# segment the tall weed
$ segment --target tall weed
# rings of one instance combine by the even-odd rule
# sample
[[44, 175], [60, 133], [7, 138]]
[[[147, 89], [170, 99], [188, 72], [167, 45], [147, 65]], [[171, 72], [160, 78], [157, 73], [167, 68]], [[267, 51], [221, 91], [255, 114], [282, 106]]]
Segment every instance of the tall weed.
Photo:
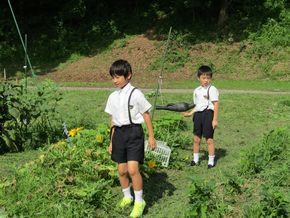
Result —
[[1, 84], [1, 89], [0, 93], [1, 99], [1, 122], [0, 153], [12, 151], [22, 151], [29, 148], [36, 148], [43, 143], [54, 140], [59, 136], [57, 124], [58, 115], [56, 111], [56, 107], [61, 99], [61, 96], [57, 89], [56, 85], [49, 81], [47, 81], [40, 84], [34, 90], [26, 90], [24, 86], [7, 83]]
[[282, 128], [270, 131], [267, 135], [264, 136], [263, 141], [259, 144], [252, 147], [244, 153], [241, 161], [240, 168], [240, 172], [243, 174], [254, 174], [259, 173], [265, 169], [267, 165], [274, 161], [287, 158], [286, 152], [290, 142], [289, 130], [285, 128]]

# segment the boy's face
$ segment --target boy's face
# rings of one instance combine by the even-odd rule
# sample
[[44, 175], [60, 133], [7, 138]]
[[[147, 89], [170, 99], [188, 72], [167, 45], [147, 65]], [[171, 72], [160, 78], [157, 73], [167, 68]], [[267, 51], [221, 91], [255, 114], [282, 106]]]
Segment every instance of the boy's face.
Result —
[[114, 75], [112, 78], [112, 80], [115, 86], [119, 88], [122, 88], [130, 81], [131, 75], [130, 73], [126, 79], [123, 75], [119, 76], [121, 75]]
[[198, 79], [200, 82], [201, 86], [208, 86], [209, 85], [211, 80], [211, 76], [206, 74], [202, 74]]

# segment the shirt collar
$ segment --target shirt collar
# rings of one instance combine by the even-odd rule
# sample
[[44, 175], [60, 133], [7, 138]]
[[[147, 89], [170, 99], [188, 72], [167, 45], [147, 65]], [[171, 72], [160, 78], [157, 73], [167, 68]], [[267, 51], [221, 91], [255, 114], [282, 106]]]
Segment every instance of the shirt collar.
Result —
[[125, 93], [129, 91], [130, 90], [131, 90], [132, 85], [130, 83], [130, 82], [126, 84], [123, 88], [119, 89], [119, 93]]
[[207, 89], [212, 85], [210, 84], [207, 86], [199, 86], [198, 89]]

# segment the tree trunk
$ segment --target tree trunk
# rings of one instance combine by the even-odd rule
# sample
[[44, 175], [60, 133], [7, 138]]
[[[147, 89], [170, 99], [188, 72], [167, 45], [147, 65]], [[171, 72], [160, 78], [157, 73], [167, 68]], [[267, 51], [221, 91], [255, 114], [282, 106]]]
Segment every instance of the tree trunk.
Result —
[[196, 17], [195, 8], [193, 5], [192, 12], [192, 23], [194, 24], [196, 20]]
[[218, 20], [218, 25], [221, 26], [224, 24], [228, 17], [227, 11], [229, 2], [227, 1], [229, 0], [221, 0], [220, 3], [220, 8]]

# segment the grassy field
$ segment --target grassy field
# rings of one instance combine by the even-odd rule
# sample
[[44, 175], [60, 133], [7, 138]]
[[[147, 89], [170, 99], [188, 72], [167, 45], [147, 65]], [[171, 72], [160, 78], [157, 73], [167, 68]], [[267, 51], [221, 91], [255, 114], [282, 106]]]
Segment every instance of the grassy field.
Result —
[[[227, 93], [220, 96], [220, 104], [219, 125], [215, 134], [217, 165], [214, 169], [207, 170], [207, 149], [204, 140], [201, 147], [201, 164], [196, 167], [190, 167], [189, 164], [192, 154], [192, 144], [184, 145], [184, 149], [178, 149], [181, 161], [180, 165], [180, 169], [170, 168], [161, 170], [144, 181], [144, 190], [147, 206], [144, 217], [184, 217], [188, 210], [188, 192], [191, 182], [190, 177], [201, 178], [205, 180], [212, 180], [218, 183], [222, 181], [224, 173], [231, 173], [240, 162], [241, 158], [241, 152], [262, 140], [263, 135], [276, 128], [285, 126], [289, 127], [290, 119], [289, 108], [290, 110], [290, 95], [243, 94]], [[67, 124], [71, 127], [81, 126], [85, 128], [93, 128], [99, 123], [108, 122], [108, 116], [104, 114], [104, 109], [109, 91], [83, 90], [84, 91], [64, 91], [64, 97], [59, 108], [59, 112]], [[4, 155], [0, 156], [0, 173], [1, 177], [11, 177], [13, 174], [12, 165], [20, 166], [24, 163], [34, 159], [37, 155], [39, 151], [31, 151], [22, 153]], [[184, 94], [164, 93], [158, 100], [158, 104], [164, 104], [178, 102], [190, 102], [192, 98], [191, 94]], [[98, 210], [99, 217], [127, 217], [129, 213], [117, 211], [114, 206], [121, 196], [120, 190], [116, 189], [112, 191], [116, 196], [111, 204], [110, 214]], [[238, 201], [233, 209], [236, 217], [240, 217], [242, 208], [250, 202], [254, 202], [257, 198], [253, 197], [247, 200], [245, 196], [237, 197]], [[155, 111], [155, 119], [159, 119], [173, 112], [163, 111]], [[187, 135], [192, 136], [192, 122], [190, 118], [184, 118], [188, 126]], [[258, 181], [258, 184], [253, 184], [258, 190], [260, 185]], [[152, 98], [148, 99], [153, 102]]]
[[[213, 84], [217, 86], [218, 88], [223, 89], [247, 90], [275, 91], [290, 91], [289, 81], [266, 81], [268, 80], [260, 81], [254, 81], [246, 80], [242, 81], [224, 80], [213, 80]], [[164, 80], [162, 84], [162, 88], [183, 89], [192, 89], [198, 85], [198, 81], [194, 78], [191, 80], [177, 81], [173, 80], [167, 81], [169, 80]], [[59, 83], [60, 86], [65, 87], [84, 87], [111, 88], [112, 86], [111, 81], [103, 82], [95, 82], [63, 82]], [[134, 85], [140, 88], [152, 89], [156, 89], [156, 83], [136, 83], [135, 84], [133, 80]]]

